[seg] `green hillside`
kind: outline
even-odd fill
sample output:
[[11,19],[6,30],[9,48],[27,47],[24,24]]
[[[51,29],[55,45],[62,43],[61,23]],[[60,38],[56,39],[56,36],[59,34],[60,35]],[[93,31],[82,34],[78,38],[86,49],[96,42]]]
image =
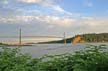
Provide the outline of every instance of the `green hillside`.
[[[93,43],[100,42],[108,42],[108,33],[101,33],[99,34],[94,33],[90,34],[86,34],[76,35],[75,36],[71,38],[67,38],[66,41],[68,43],[91,43],[95,42]],[[64,39],[62,40],[53,41],[47,42],[41,42],[44,43],[64,43]]]

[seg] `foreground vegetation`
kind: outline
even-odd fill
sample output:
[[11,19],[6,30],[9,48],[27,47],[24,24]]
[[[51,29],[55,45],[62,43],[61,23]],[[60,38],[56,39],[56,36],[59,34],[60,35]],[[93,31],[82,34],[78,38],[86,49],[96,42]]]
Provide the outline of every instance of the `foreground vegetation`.
[[104,45],[95,46],[93,45],[88,45],[85,50],[83,50],[75,52],[75,54],[67,54],[52,56],[45,56],[41,58],[37,59],[39,58],[32,58],[26,54],[24,54],[20,53],[20,49],[18,48],[12,48],[12,49],[2,46],[0,49],[0,71],[108,71],[108,53],[106,48],[108,47]]

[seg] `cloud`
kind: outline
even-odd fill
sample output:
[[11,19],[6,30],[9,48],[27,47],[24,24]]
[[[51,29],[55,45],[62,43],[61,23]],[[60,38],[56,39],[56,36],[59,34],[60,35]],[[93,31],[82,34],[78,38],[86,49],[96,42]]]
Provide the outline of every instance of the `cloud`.
[[43,0],[18,0],[20,1],[28,3],[39,3]]
[[92,7],[93,5],[92,1],[90,0],[84,0],[84,5],[88,7]]
[[[78,14],[74,14],[63,9],[60,5],[56,4],[55,0],[17,0],[13,3],[15,3],[14,5],[10,4],[12,3],[12,0],[6,0],[9,4],[10,2],[9,7],[6,7],[7,5],[6,6],[5,4],[1,6],[5,6],[5,8],[4,8],[1,10],[6,12],[0,12],[0,17],[1,15],[0,19],[0,23],[4,23],[19,24],[30,24],[35,23],[38,24],[36,23],[45,24],[50,28],[52,28],[56,26],[66,27],[70,27],[75,21],[75,19],[69,17],[73,17],[77,15],[79,16]],[[46,8],[46,10],[50,10],[50,11],[54,13],[52,15],[48,15],[47,12],[45,15],[41,9],[39,10],[38,10],[35,8],[31,10],[26,10],[26,9],[22,7],[18,7],[19,5],[23,5],[21,6],[25,5],[26,3],[28,7],[29,6],[32,4],[36,4],[36,7],[38,3],[38,5],[42,5],[38,7],[42,7],[41,6],[44,8]],[[3,2],[5,1],[3,0],[2,0]],[[59,16],[62,15],[62,17]]]
[[[16,15],[14,16],[18,15],[16,16],[21,15],[31,15],[29,16],[33,15],[36,15],[36,13],[39,14],[44,14],[49,15],[49,11],[50,12],[52,16],[56,16],[69,17],[80,17],[80,14],[76,13],[72,13],[63,9],[59,4],[57,4],[56,0],[14,0],[16,1],[12,0],[1,0],[1,3],[4,4],[0,6],[4,7],[0,9],[1,10],[0,15],[4,16],[3,15],[9,16],[13,15],[12,16]],[[5,2],[9,3],[7,5],[2,3],[6,3]],[[28,11],[28,7],[32,7],[34,8],[29,8],[30,10],[29,9]],[[38,10],[36,7],[36,6],[40,8]],[[43,12],[44,8],[46,12]],[[26,5],[27,7],[25,7]]]
[[90,27],[95,27],[95,28],[99,27],[108,26],[107,22],[108,24],[108,18],[99,18],[93,17],[95,18],[91,17],[84,17],[80,19],[79,22],[80,23],[85,24],[83,25],[88,25]]
[[[50,25],[56,26],[56,25],[64,27],[70,27],[72,25],[74,25],[72,24],[76,21],[73,19],[68,18],[64,18],[53,16],[44,16],[43,19],[45,19],[41,21],[43,21]],[[41,16],[40,20],[42,18]]]
[[44,8],[46,8],[46,10],[51,10],[49,11],[53,12],[53,15],[61,15],[65,17],[79,17],[81,15],[77,13],[72,13],[65,10],[59,5],[57,4],[56,0],[20,0],[18,1],[30,4],[32,3],[37,4],[43,7]]
[[17,0],[24,3],[32,4],[36,4],[44,6],[50,6],[54,4],[55,4],[55,0]]
[[0,4],[8,4],[8,0],[0,0]]
[[100,18],[86,17],[82,17],[78,20],[73,18],[62,17],[54,16],[44,15],[41,15],[37,16],[23,16],[9,17],[0,17],[0,23],[5,23],[20,24],[26,24],[24,25],[31,24],[41,24],[46,25],[50,28],[57,27],[55,26],[63,27],[67,27],[65,28],[79,26],[84,26],[95,27],[102,26],[100,27],[104,26],[108,26],[107,22],[108,24],[108,19],[107,18],[103,19],[105,18]]
[[[48,15],[42,15],[42,16],[16,16],[16,17],[5,17],[3,18],[3,17],[0,17],[0,21],[1,23],[12,23],[12,24],[14,23],[15,24],[18,23],[18,24],[20,23],[20,24],[31,24],[36,22],[40,22],[41,24],[45,24],[48,25],[49,27],[53,27],[53,26],[62,26],[62,27],[69,27],[69,26],[73,25],[74,22],[76,21],[74,19],[70,19],[70,18],[61,18],[61,17],[56,17],[56,16],[48,16]],[[49,25],[50,25],[50,26]],[[52,25],[52,26],[51,26]]]
[[65,10],[58,5],[54,5],[56,6],[52,5],[51,8],[56,11],[59,12],[65,12]]
[[[58,4],[57,4],[55,0],[0,0],[0,23],[4,23],[9,24],[9,23],[14,24],[22,24],[26,25],[29,24],[27,25],[37,24],[41,24],[41,26],[45,25],[46,26],[49,28],[68,28],[66,29],[70,28],[70,30],[74,28],[80,29],[78,28],[80,27],[82,29],[86,28],[88,25],[90,29],[92,27],[99,29],[96,27],[103,27],[108,26],[107,24],[108,22],[108,18],[104,19],[105,18],[102,18],[98,19],[100,18],[88,17],[81,17],[81,14],[77,13],[74,13],[67,11]],[[93,6],[93,3],[91,1],[87,0],[85,3],[85,5],[89,7]],[[42,12],[45,11],[47,12]]]
[[[14,25],[18,25],[22,26],[25,33],[34,34],[34,32],[38,32],[42,33],[38,35],[47,34],[45,35],[49,34],[47,35],[52,34],[50,35],[55,34],[53,35],[58,34],[59,37],[60,33],[61,33],[65,31],[71,35],[74,34],[74,35],[80,33],[88,33],[92,32],[90,33],[99,32],[107,32],[108,28],[107,30],[108,23],[107,25],[108,21],[108,18],[104,18],[88,17],[82,17],[79,19],[70,18],[64,17],[53,16],[45,15],[40,15],[36,16],[21,16],[5,17],[0,17],[0,25],[3,24],[7,24],[5,25],[12,24],[9,26]],[[30,30],[27,30],[28,29]]]

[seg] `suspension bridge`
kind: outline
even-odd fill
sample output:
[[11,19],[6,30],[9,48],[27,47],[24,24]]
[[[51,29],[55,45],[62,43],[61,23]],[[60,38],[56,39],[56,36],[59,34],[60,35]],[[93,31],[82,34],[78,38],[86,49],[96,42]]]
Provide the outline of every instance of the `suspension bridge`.
[[18,43],[18,45],[22,45],[23,41],[22,42],[23,38],[57,38],[64,39],[64,44],[66,44],[66,33],[64,33],[62,37],[60,36],[28,36],[22,35],[22,31],[23,30],[19,29],[19,35],[17,36],[0,36],[0,38],[8,38],[6,39],[11,38],[9,39],[13,38],[12,39],[14,38],[19,40]]

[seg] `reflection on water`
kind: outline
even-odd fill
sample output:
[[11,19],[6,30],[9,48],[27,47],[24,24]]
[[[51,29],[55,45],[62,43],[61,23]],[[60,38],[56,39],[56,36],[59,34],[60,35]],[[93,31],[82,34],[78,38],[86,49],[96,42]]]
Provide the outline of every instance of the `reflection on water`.
[[[74,53],[76,51],[84,49],[85,46],[86,48],[87,44],[65,44],[67,45],[61,44],[34,44],[34,46],[24,46],[21,48],[21,52],[24,53],[28,53],[34,57],[40,57],[46,54],[49,55],[57,55],[67,53]],[[98,45],[103,44],[108,45],[108,43],[99,43],[97,44],[93,43],[95,44],[91,43],[94,45]]]

